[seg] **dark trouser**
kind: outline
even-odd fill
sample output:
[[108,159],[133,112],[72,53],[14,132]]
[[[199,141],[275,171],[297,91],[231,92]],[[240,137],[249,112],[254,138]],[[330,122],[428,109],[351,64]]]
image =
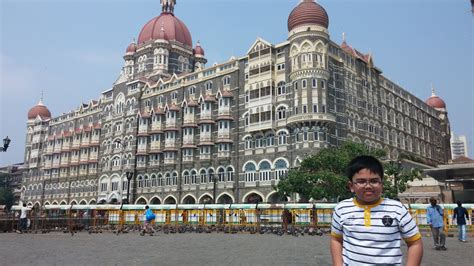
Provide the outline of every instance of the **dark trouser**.
[[20,229],[18,230],[22,231],[22,232],[27,230],[27,218],[20,218],[20,227],[19,225]]
[[436,228],[432,227],[431,230],[435,246],[436,247],[444,247],[445,245],[445,241],[446,237],[443,227]]

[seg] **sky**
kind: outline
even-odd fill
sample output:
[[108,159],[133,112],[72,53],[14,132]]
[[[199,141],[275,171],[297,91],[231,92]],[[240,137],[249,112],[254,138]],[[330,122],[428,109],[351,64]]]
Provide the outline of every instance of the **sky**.
[[[161,14],[160,0],[0,0],[0,140],[8,135],[12,141],[7,152],[0,153],[0,166],[23,161],[28,110],[37,104],[44,91],[43,101],[54,117],[77,108],[83,102],[99,98],[102,92],[111,88],[122,68],[125,49],[132,40],[137,38],[142,27],[151,19]],[[473,54],[474,20],[469,0],[317,0],[329,14],[329,30],[332,41],[341,44],[343,31],[348,44],[364,53],[372,52],[375,65],[382,70],[384,75],[416,96],[424,100],[431,96],[431,83],[435,89],[436,94],[446,101],[452,131],[457,135],[467,135],[469,156],[474,158],[474,91]],[[245,55],[258,36],[274,44],[283,42],[288,38],[287,23],[288,15],[301,0],[177,0],[174,14],[186,24],[191,33],[194,44],[199,40],[205,51],[209,66],[216,62],[223,63],[233,56],[239,57]]]

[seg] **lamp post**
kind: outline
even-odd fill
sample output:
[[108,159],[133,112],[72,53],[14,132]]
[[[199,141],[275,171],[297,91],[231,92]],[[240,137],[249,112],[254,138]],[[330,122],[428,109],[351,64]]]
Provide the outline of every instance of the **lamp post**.
[[217,188],[216,184],[217,184],[218,177],[213,173],[214,174],[210,174],[210,178],[212,179],[213,183],[213,204],[216,204],[216,192]]
[[0,152],[6,152],[8,148],[11,141],[8,136],[7,137],[3,139],[3,147],[0,147]]
[[126,173],[126,177],[128,182],[127,183],[127,196],[126,200],[127,202],[125,203],[130,204],[129,198],[130,186],[130,182],[133,176],[133,172],[128,172],[128,170]]

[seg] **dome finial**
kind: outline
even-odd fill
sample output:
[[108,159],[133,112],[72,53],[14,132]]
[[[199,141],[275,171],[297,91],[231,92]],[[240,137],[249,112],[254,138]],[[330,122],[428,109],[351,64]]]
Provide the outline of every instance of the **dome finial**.
[[343,42],[346,42],[346,35],[344,31],[342,34],[342,38]]
[[165,13],[169,13],[173,14],[174,12],[174,7],[176,4],[176,0],[160,0],[162,7],[162,12]]
[[41,90],[41,94],[40,99],[38,105],[44,105],[43,102],[44,94],[44,90]]
[[436,96],[435,91],[433,84],[432,82],[431,84],[431,88],[432,96]]

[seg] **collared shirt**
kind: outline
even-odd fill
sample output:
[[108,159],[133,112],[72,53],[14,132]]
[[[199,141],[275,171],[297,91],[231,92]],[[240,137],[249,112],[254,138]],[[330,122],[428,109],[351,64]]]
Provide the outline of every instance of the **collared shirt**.
[[404,205],[398,201],[387,199],[380,199],[377,203],[370,205],[363,205],[359,203],[354,199],[347,199],[339,203],[334,209],[331,227],[331,236],[343,239],[343,261],[345,265],[365,265],[370,264],[401,265],[402,261],[403,255],[400,249],[401,239],[403,239],[407,242],[413,242],[421,238],[416,223]]
[[440,228],[444,226],[444,221],[443,214],[444,212],[440,205],[435,205],[434,207],[431,205],[427,208],[426,213],[427,223],[435,228]]

